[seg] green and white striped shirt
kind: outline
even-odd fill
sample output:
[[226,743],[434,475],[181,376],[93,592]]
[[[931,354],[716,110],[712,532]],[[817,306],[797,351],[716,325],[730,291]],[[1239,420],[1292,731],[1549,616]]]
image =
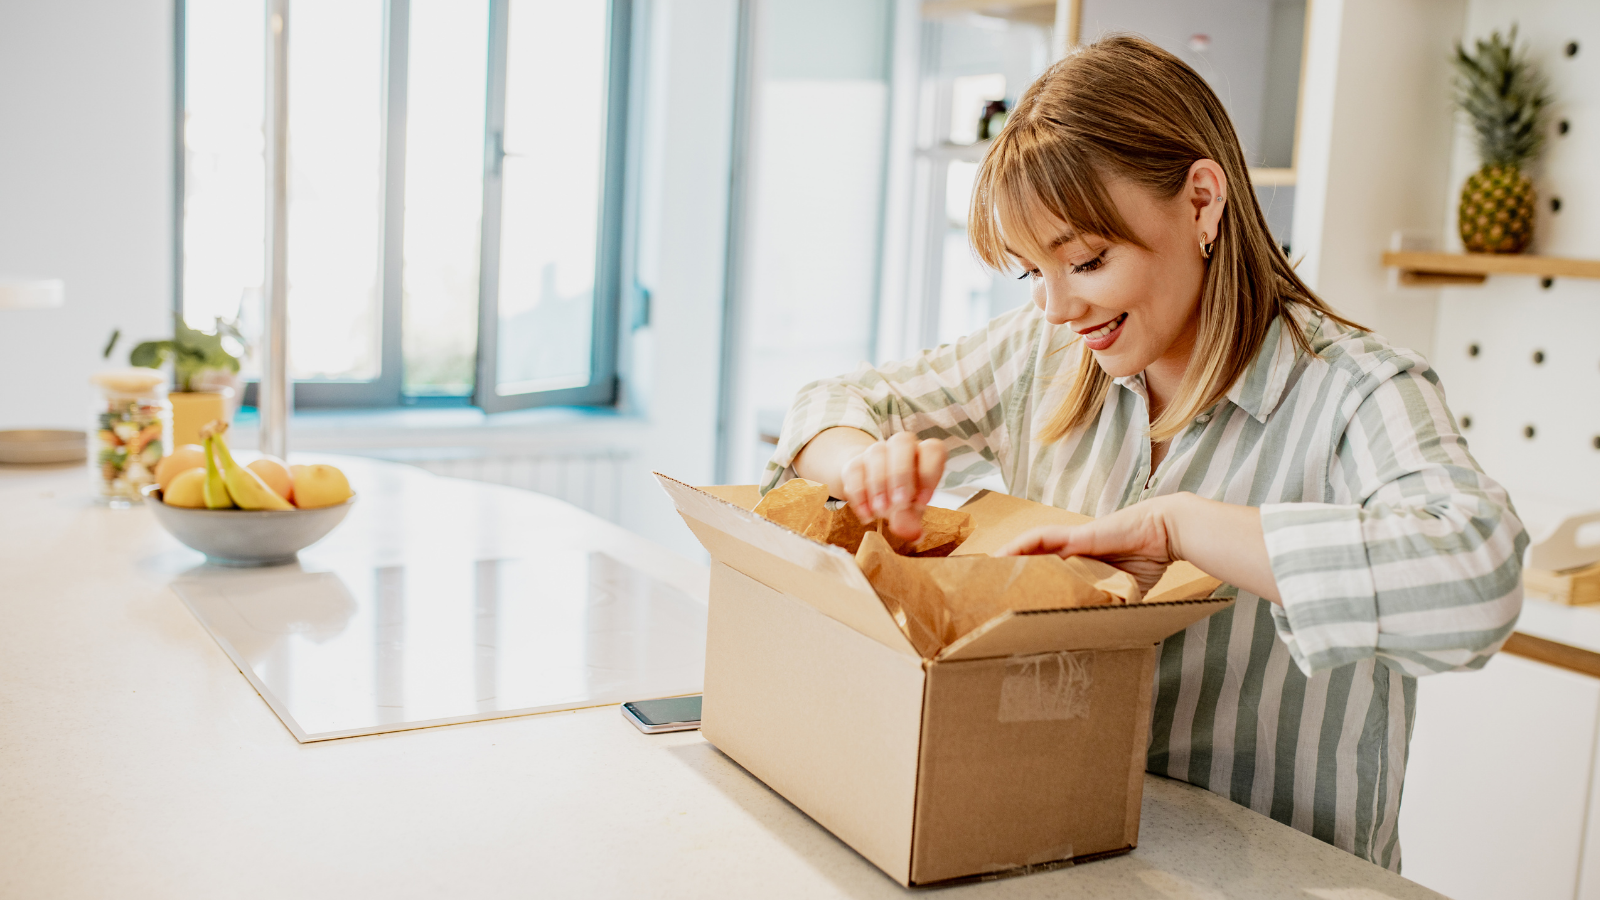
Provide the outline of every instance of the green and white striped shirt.
[[[804,444],[828,426],[852,426],[880,438],[903,430],[943,440],[951,453],[947,486],[1000,471],[1010,494],[1098,517],[1153,496],[1184,491],[1225,502],[1259,507],[1282,607],[1225,584],[1217,595],[1239,595],[1237,604],[1167,639],[1160,650],[1148,770],[1196,784],[1396,872],[1401,864],[1396,823],[1414,713],[1416,676],[1482,666],[1510,634],[1521,607],[1520,564],[1527,539],[1504,490],[1479,469],[1458,432],[1435,374],[1421,356],[1314,314],[1274,324],[1258,356],[1222,402],[1196,418],[1174,441],[1151,480],[1147,401],[1142,374],[1116,379],[1097,420],[1057,443],[1042,443],[1033,434],[1065,398],[1084,348],[1071,329],[1049,325],[1030,303],[956,343],[802,388],[791,409],[762,488],[776,486]],[[1284,327],[1305,327],[1317,355],[1300,353]]]

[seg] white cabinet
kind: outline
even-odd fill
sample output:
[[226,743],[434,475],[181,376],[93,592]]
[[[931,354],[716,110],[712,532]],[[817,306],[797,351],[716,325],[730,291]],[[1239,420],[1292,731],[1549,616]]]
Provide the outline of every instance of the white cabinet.
[[[1600,680],[1502,653],[1478,673],[1452,673],[1419,679],[1415,723],[1399,822],[1404,876],[1459,900],[1550,900],[1600,896],[1600,826],[1590,821],[1597,724],[1600,720]],[[1591,872],[1579,879],[1587,855]],[[1586,841],[1598,846],[1586,855]]]

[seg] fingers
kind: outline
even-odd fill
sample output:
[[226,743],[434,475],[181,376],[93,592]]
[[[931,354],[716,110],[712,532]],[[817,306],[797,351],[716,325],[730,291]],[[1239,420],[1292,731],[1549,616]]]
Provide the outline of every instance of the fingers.
[[886,519],[890,530],[903,539],[913,540],[920,536],[922,515],[942,479],[948,454],[942,442],[935,439],[918,441],[913,432],[899,432],[866,448],[845,466],[842,475],[845,500],[864,525],[878,519]]
[[910,508],[918,491],[918,445],[915,435],[909,432],[900,432],[893,435],[886,441],[887,453],[887,477],[890,502],[889,512],[898,513]]
[[903,540],[913,541],[921,537],[923,532],[921,512],[908,506],[891,512],[887,518],[889,530]]
[[888,510],[887,462],[884,442],[878,442],[869,447],[857,458],[861,460],[863,471],[864,489],[869,515],[862,521],[869,522],[886,514]]
[[862,524],[869,524],[874,518],[871,507],[870,496],[866,483],[866,473],[863,457],[859,455],[846,463],[841,475],[846,503]]
[[1077,552],[1074,542],[1076,528],[1065,526],[1047,526],[1027,532],[993,553],[994,556],[1009,556],[1055,554],[1065,557],[1073,555]]
[[928,505],[942,480],[947,459],[947,451],[943,442],[936,439],[928,439],[920,442],[917,446],[917,482],[918,488],[915,501],[918,512]]

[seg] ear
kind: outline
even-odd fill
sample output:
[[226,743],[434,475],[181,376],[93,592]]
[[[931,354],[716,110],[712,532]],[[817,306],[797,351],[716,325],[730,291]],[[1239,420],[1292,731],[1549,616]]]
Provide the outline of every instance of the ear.
[[1193,210],[1196,243],[1203,244],[1215,240],[1220,229],[1220,222],[1226,202],[1228,190],[1227,178],[1221,166],[1213,160],[1203,158],[1193,163],[1189,171],[1184,190]]

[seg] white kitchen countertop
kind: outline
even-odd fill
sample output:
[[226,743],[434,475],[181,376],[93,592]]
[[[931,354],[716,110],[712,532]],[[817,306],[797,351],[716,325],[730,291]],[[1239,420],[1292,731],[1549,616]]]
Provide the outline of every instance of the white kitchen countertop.
[[[158,528],[148,510],[112,511],[92,504],[84,469],[0,467],[0,897],[440,897],[444,896],[889,897],[909,894],[694,733],[645,736],[609,707],[299,744],[170,589],[172,578],[201,561]],[[1132,854],[1076,867],[948,889],[951,896],[1375,900],[1439,895],[1210,793],[1164,779],[1147,777],[1140,845]],[[340,458],[363,497],[347,522],[302,557],[384,563],[445,549],[495,559],[550,535],[586,543],[697,596],[706,594],[706,569],[562,503],[515,489],[446,479],[394,464]]]

